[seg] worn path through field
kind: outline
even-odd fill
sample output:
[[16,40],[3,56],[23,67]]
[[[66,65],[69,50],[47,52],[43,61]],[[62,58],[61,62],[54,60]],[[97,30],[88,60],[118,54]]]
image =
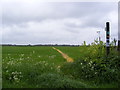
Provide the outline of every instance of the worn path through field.
[[52,48],[60,53],[63,57],[64,58],[68,61],[66,62],[73,62],[74,61],[73,58],[69,57],[69,56],[58,49],[54,47],[52,47]]

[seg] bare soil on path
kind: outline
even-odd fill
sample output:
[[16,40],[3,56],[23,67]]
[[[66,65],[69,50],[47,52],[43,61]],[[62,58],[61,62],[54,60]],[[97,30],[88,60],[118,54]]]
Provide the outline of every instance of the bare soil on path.
[[63,57],[64,58],[68,61],[66,62],[73,62],[74,61],[73,58],[69,57],[69,56],[58,49],[54,47],[52,47],[52,48],[60,53]]

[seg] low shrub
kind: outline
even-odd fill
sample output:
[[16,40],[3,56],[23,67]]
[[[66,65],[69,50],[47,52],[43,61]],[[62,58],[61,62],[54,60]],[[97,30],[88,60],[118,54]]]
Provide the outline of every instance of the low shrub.
[[71,63],[67,63],[61,67],[61,71],[66,75],[74,76],[72,77],[76,79],[90,80],[96,83],[107,83],[116,82],[116,83],[120,81],[119,77],[120,75],[120,56],[117,55],[117,53],[113,53],[117,51],[112,50],[108,56],[106,56],[105,51],[106,49],[104,47],[103,42],[100,46],[100,44],[94,44],[88,48],[88,51],[86,51],[86,55],[89,55],[85,57],[84,57],[81,59],[74,61],[76,62]]

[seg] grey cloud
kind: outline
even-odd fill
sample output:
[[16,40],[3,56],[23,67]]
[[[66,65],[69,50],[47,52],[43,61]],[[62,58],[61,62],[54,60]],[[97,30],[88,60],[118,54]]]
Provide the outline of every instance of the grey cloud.
[[79,2],[77,3],[35,3],[31,4],[23,3],[4,3],[3,6],[3,23],[6,24],[18,24],[23,22],[36,21],[40,21],[46,19],[57,19],[69,17],[76,18],[82,17],[81,18],[88,16],[91,18],[93,18],[95,14],[99,19],[101,14],[101,18],[107,13],[111,11],[111,9],[114,9],[114,4],[110,3],[109,4],[105,3],[91,3],[93,2],[87,3],[89,2],[85,3]]
[[[6,43],[20,43],[24,44],[33,43],[67,43],[71,44],[71,43],[75,44],[79,44],[83,42],[84,40],[88,42],[89,43],[93,41],[97,36],[96,31],[99,30],[104,29],[105,25],[104,25],[107,20],[108,20],[112,21],[113,17],[109,19],[109,14],[113,11],[117,12],[116,11],[117,5],[116,3],[102,3],[94,2],[96,3],[88,2],[67,3],[41,3],[35,3],[37,2],[31,3],[24,3],[10,2],[8,3],[3,3],[3,23],[4,27],[3,36],[3,42]],[[113,23],[114,29],[116,29],[115,23]],[[106,31],[100,31],[103,33]],[[104,34],[101,36],[104,37]],[[115,33],[116,35],[116,30]]]

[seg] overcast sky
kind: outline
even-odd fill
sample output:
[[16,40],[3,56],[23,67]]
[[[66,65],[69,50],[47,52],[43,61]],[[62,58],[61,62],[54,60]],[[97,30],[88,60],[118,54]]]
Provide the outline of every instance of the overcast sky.
[[97,31],[99,30],[101,31],[100,35],[102,40],[105,41],[105,21],[109,21],[111,25],[111,39],[116,38],[117,40],[118,34],[118,3],[112,2],[40,2],[36,1],[32,2],[26,2],[23,0],[20,1],[22,2],[9,1],[3,2],[2,9],[2,21],[3,27],[2,36],[2,43],[7,44],[7,43],[12,44],[81,44],[85,40],[88,44],[94,41],[98,36]]

